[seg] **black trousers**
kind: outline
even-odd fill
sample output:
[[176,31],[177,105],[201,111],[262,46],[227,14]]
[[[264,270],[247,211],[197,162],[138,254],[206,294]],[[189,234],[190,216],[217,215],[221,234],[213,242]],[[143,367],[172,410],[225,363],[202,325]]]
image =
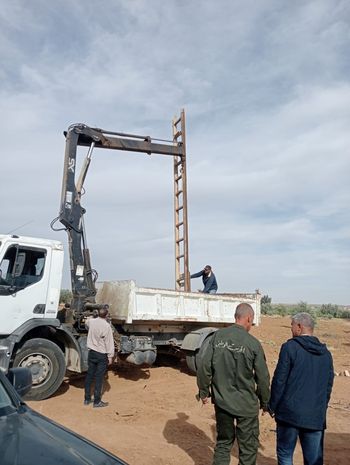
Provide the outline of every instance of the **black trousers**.
[[103,354],[89,349],[88,356],[88,370],[87,375],[85,381],[85,400],[91,400],[91,387],[94,377],[96,376],[95,382],[94,393],[94,404],[98,404],[101,400],[103,380],[108,363],[108,358],[107,354]]

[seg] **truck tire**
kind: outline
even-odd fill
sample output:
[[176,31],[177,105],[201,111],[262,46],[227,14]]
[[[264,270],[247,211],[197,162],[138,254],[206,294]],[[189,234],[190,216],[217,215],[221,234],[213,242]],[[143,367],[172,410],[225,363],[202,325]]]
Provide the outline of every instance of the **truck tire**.
[[32,373],[33,382],[31,390],[23,397],[24,400],[31,401],[37,401],[45,399],[52,395],[58,389],[62,382],[66,371],[66,366],[64,354],[58,346],[50,340],[38,338],[34,338],[25,342],[17,351],[13,363],[13,367],[29,367]]
[[203,342],[199,350],[196,354],[196,367],[198,371],[198,369],[202,361],[204,355],[208,347],[210,341],[214,333],[210,333]]
[[196,361],[196,357],[199,351],[197,350],[193,352],[187,352],[186,357],[186,363],[188,368],[191,373],[192,374],[196,375],[197,371]]
[[188,352],[186,355],[186,362],[188,367],[192,374],[196,374],[199,367],[202,361],[204,355],[208,347],[210,341],[214,333],[210,333],[204,340],[201,345],[200,348],[192,352]]

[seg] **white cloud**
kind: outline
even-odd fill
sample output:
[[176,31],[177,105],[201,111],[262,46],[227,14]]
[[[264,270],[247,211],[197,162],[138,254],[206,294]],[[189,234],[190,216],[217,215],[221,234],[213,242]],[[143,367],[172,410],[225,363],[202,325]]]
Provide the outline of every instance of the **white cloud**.
[[[350,256],[345,245],[349,238],[349,139],[350,93],[348,56],[349,38],[349,3],[343,0],[333,4],[325,0],[286,2],[277,1],[236,3],[226,0],[203,3],[200,8],[192,2],[103,1],[98,7],[92,1],[27,2],[14,0],[0,9],[0,122],[3,135],[1,156],[2,188],[7,200],[2,205],[2,233],[34,219],[32,223],[20,230],[22,234],[66,240],[64,233],[52,233],[48,223],[58,214],[64,151],[63,130],[76,121],[107,129],[170,139],[172,116],[185,106],[187,125],[190,255],[191,269],[211,263],[216,271],[221,290],[243,292],[259,287],[276,300],[349,303],[348,277]],[[140,285],[173,287],[173,226],[172,159],[164,157],[96,150],[86,184],[87,192],[82,204],[87,208],[86,223],[93,264],[105,280],[135,278]]]

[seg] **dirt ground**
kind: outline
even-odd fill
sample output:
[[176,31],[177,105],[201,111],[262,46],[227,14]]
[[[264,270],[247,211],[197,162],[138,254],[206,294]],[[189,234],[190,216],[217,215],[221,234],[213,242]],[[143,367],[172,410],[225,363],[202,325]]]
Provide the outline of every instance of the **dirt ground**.
[[[190,374],[184,361],[177,368],[157,367],[145,368],[116,366],[109,368],[105,378],[103,400],[109,402],[109,406],[100,410],[83,405],[85,375],[70,374],[54,396],[41,402],[28,402],[32,408],[93,441],[121,458],[131,465],[211,465],[216,437],[213,405],[202,406],[194,399],[197,393],[196,378]],[[328,426],[325,437],[325,465],[344,465],[350,463],[350,377],[336,376],[328,413]],[[335,372],[350,371],[350,320],[319,320],[315,335],[326,344],[333,355]],[[263,316],[260,327],[253,327],[251,333],[262,342],[271,376],[275,369],[281,344],[291,337],[289,318]],[[260,417],[260,444],[257,465],[277,465],[275,446],[276,437],[274,420],[268,415]],[[301,448],[298,444],[294,458],[295,465],[302,464]],[[231,465],[238,465],[238,452],[236,444],[232,452]]]

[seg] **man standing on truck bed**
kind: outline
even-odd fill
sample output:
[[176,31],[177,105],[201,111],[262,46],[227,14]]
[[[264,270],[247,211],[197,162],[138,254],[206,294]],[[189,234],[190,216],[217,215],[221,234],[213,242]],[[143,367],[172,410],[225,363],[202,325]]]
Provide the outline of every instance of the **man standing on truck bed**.
[[216,294],[218,287],[215,275],[212,271],[212,267],[210,265],[206,265],[204,269],[197,273],[191,275],[190,278],[194,278],[201,277],[202,275],[202,279],[204,287],[203,291],[200,291],[203,293]]
[[212,401],[215,407],[217,434],[213,465],[230,465],[230,453],[237,435],[239,450],[239,465],[255,465],[258,451],[259,438],[259,406],[264,412],[268,411],[270,394],[269,385],[270,379],[263,350],[259,341],[248,333],[252,327],[254,316],[253,308],[248,303],[242,303],[237,306],[235,314],[235,323],[229,327],[218,330],[212,337],[197,372],[197,382],[199,389],[199,397],[204,405],[209,403],[210,389]]
[[[85,325],[88,330],[87,346],[88,350],[88,371],[85,382],[85,396],[84,405],[88,405],[93,402],[93,408],[109,406],[108,402],[101,402],[103,380],[107,365],[112,364],[115,350],[114,346],[113,335],[111,326],[107,323],[106,319],[108,315],[108,305],[106,305],[98,310],[98,318],[91,317],[86,320]],[[91,388],[92,382],[95,376],[94,399],[91,399]]]

